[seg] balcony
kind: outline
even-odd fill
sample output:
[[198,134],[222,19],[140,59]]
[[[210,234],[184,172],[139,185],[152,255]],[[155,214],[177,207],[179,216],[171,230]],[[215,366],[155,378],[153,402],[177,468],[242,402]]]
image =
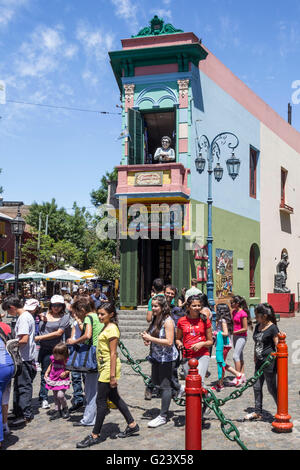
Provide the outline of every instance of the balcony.
[[294,214],[294,209],[286,204],[282,201],[281,200],[280,207],[280,212],[281,212],[288,214]]
[[169,199],[183,202],[187,202],[190,197],[190,190],[188,187],[188,175],[191,171],[185,168],[181,163],[164,163],[162,164],[128,165],[118,166],[118,182],[115,196],[118,198],[123,197],[136,200],[143,199]]

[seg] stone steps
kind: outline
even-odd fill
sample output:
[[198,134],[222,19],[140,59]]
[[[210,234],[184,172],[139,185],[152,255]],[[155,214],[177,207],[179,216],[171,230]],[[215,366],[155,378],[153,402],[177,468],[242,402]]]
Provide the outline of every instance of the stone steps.
[[146,320],[146,316],[147,310],[122,310],[118,311],[118,321],[121,334],[121,339],[135,339],[139,337],[140,333],[148,328],[149,324]]

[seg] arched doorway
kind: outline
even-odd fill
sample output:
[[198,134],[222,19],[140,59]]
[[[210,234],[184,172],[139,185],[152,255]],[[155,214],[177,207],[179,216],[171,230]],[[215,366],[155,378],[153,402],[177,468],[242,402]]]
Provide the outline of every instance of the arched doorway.
[[250,271],[249,287],[250,295],[249,293],[250,298],[257,297],[259,297],[258,286],[258,281],[257,283],[259,273],[257,273],[257,268],[260,255],[260,251],[258,246],[256,245],[258,244],[253,244],[250,249],[249,262],[249,273]]

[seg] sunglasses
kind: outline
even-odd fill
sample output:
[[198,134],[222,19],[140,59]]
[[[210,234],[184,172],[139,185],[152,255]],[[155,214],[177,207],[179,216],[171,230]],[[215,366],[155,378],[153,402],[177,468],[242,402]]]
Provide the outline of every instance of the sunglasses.
[[57,303],[59,304],[52,304],[52,307],[55,308],[60,308],[64,306],[64,304],[63,304]]

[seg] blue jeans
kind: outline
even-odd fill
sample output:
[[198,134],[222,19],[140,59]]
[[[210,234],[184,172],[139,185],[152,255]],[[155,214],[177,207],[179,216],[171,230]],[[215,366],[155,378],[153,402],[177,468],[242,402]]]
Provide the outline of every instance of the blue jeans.
[[48,400],[48,391],[45,386],[46,384],[44,377],[45,373],[51,362],[50,357],[52,355],[52,351],[46,350],[41,347],[39,352],[38,361],[40,363],[41,367],[41,382],[39,396],[39,401]]
[[73,391],[73,400],[72,400],[74,405],[83,404],[84,396],[83,397],[82,382],[82,373],[80,372],[73,372],[72,371],[71,376]]
[[10,365],[6,366],[7,365],[1,365],[0,368],[0,442],[2,442],[4,438],[3,433],[2,411],[2,405],[1,407],[2,401],[2,395],[7,385],[11,379],[13,375],[14,371],[14,365]]

